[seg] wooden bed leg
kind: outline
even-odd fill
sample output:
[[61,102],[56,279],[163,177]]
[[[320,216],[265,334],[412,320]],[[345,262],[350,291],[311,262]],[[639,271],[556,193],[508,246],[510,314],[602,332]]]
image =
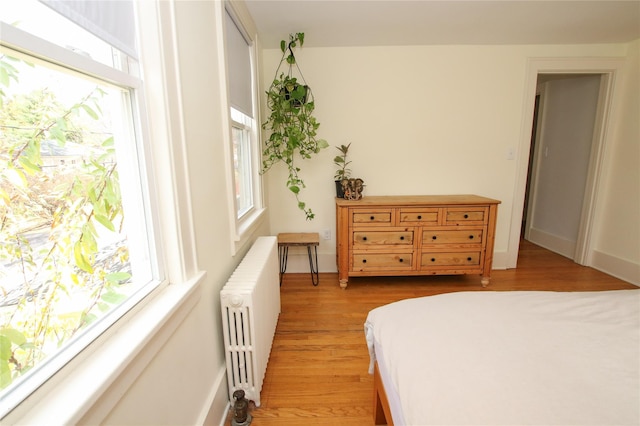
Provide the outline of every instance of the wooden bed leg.
[[375,425],[386,425],[393,426],[393,420],[390,412],[390,408],[384,387],[378,368],[377,361],[374,367],[374,384],[373,388],[374,392],[374,404],[373,408],[374,422]]

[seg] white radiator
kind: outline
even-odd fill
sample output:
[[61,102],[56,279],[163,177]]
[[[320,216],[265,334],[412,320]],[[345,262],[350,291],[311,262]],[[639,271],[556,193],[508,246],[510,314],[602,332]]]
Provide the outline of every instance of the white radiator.
[[221,291],[220,295],[229,392],[230,400],[235,390],[244,390],[246,398],[255,402],[256,406],[260,406],[260,394],[272,345],[280,309],[279,267],[277,243],[277,237],[258,237]]

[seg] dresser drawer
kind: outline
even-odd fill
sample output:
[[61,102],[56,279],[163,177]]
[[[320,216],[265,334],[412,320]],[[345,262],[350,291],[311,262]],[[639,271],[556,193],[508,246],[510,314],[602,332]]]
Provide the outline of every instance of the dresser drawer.
[[447,208],[445,211],[445,225],[474,225],[476,224],[481,225],[485,224],[488,216],[488,209],[484,207],[461,207],[457,208]]
[[408,224],[437,225],[438,221],[439,208],[403,208],[399,210],[399,221],[400,225]]
[[422,241],[423,246],[430,245],[455,244],[457,245],[482,244],[483,236],[483,229],[465,230],[448,230],[428,229],[430,230],[423,230]]
[[380,209],[378,210],[353,210],[352,215],[352,222],[353,226],[392,226],[392,209]]
[[412,246],[414,241],[414,233],[412,230],[408,231],[370,231],[353,231],[353,242],[354,248],[370,248],[389,245],[392,246]]
[[481,251],[470,251],[468,252],[430,252],[422,253],[421,258],[421,264],[422,268],[429,267],[476,266],[480,265]]
[[382,269],[391,270],[411,270],[413,265],[413,253],[364,253],[362,254],[354,254],[353,259],[352,270],[357,271],[378,270]]

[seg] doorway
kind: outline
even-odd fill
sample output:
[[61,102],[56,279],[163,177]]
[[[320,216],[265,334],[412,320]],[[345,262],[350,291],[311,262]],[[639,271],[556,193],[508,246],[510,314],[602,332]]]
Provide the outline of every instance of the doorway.
[[576,250],[578,242],[587,231],[581,224],[584,209],[591,208],[584,200],[592,155],[597,123],[601,121],[597,116],[602,74],[538,74],[527,181],[523,219],[522,236],[531,242],[576,261]]
[[[526,224],[525,198],[529,187],[527,176],[530,169],[529,165],[535,102],[539,76],[556,77],[572,75],[596,74],[600,76],[599,95],[588,169],[582,200],[583,204],[580,214],[579,227],[580,231],[578,235],[573,260],[580,264],[590,266],[592,252],[591,237],[596,207],[598,202],[598,189],[603,159],[604,148],[610,136],[609,123],[612,99],[616,98],[614,81],[624,66],[624,60],[619,58],[530,58],[525,78],[525,89],[523,119],[518,147],[513,203],[511,211],[508,247],[504,263],[507,268],[516,268],[523,222]],[[531,203],[531,193],[529,193],[527,211]]]

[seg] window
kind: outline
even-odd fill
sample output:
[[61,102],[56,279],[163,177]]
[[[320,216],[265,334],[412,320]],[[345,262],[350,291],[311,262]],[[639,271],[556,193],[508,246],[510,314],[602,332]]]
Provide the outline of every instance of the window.
[[255,138],[251,135],[254,131],[252,118],[231,107],[232,132],[234,167],[234,174],[236,197],[236,218],[240,219],[254,207],[253,192],[252,173],[254,169],[252,166],[252,146],[251,142]]
[[[115,49],[119,42],[104,36],[97,38],[38,1],[15,0],[4,4],[1,19],[0,72],[0,281],[0,418],[159,284],[160,272],[157,266],[144,163],[143,130],[139,119],[143,114],[135,50]],[[109,2],[83,2],[81,8],[94,3],[98,8]],[[117,13],[127,12],[119,8],[131,2],[118,2]],[[122,27],[123,18],[121,14],[114,17]]]
[[229,9],[226,11],[225,30],[225,44],[229,93],[231,137],[231,154],[233,158],[233,173],[232,180],[235,193],[233,199],[234,204],[236,239],[240,237],[241,230],[247,227],[262,207],[259,169],[260,159],[259,141],[255,117],[255,101],[256,94],[254,88],[255,65],[252,56],[253,45],[239,23],[239,19],[233,17],[233,11]]

